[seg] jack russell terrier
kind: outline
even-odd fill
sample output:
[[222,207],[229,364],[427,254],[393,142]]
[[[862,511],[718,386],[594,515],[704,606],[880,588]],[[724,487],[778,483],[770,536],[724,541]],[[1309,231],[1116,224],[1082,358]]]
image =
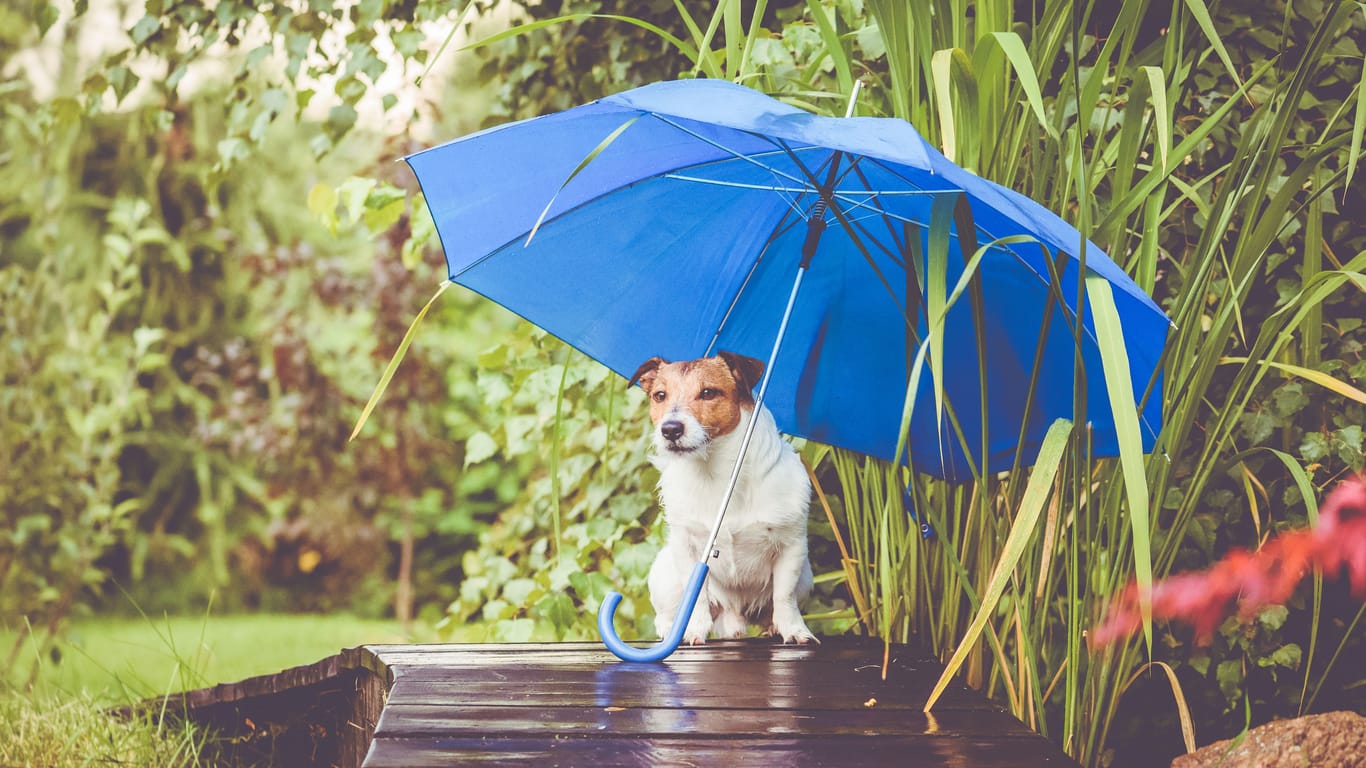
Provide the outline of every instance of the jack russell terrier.
[[[744,637],[751,622],[790,643],[805,644],[817,640],[802,619],[798,603],[810,593],[813,581],[808,555],[807,514],[812,488],[800,457],[780,435],[770,412],[762,406],[755,413],[752,391],[766,366],[759,360],[722,351],[718,356],[683,362],[669,362],[655,356],[641,365],[629,383],[639,382],[650,399],[654,451],[650,461],[660,470],[659,492],[667,528],[666,542],[653,564],[648,579],[657,632],[667,638],[695,564],[707,558],[709,574],[684,633],[684,643],[699,645],[710,635],[720,638]],[[746,426],[751,417],[758,420],[716,542],[717,558],[703,552],[735,465]]]

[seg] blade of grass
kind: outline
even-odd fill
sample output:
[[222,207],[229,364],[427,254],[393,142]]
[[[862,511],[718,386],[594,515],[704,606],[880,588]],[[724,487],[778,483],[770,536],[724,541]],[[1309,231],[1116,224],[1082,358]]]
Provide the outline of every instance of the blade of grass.
[[419,312],[411,323],[399,345],[386,367],[370,398],[365,405],[349,438],[348,443],[357,437],[385,391],[415,336],[418,327],[436,301],[452,284],[449,279],[442,282],[433,296]]
[[1042,441],[1037,461],[1031,473],[1019,512],[1011,528],[973,621],[952,655],[923,708],[925,712],[929,712],[963,662],[992,615],[1010,576],[1028,543],[1057,475],[1072,428],[1072,423],[1065,419],[1057,419],[1049,428]]
[[1142,440],[1122,326],[1109,281],[1098,275],[1088,275],[1087,292],[1094,320],[1105,382],[1119,446],[1122,475],[1130,513],[1134,562],[1146,645],[1151,655],[1152,643],[1151,589],[1153,580],[1149,516],[1149,489],[1143,462]]
[[681,0],[674,0],[675,7],[693,39],[696,45],[697,55],[693,57],[694,63],[693,76],[704,71],[708,77],[715,79],[724,79],[723,74],[710,49],[710,40],[715,31],[718,20],[714,18],[711,25],[704,35]]
[[1146,671],[1155,666],[1161,668],[1166,675],[1174,697],[1178,712],[1178,718],[1187,755],[1194,752],[1196,748],[1193,720],[1183,689],[1173,669],[1166,663],[1159,661],[1153,661],[1145,664],[1135,671],[1122,687],[1125,691]]
[[529,246],[540,228],[559,194],[567,187],[569,183],[643,115],[637,115],[627,120],[612,131],[581,160],[571,172],[545,205],[527,236],[524,246]]
[[807,9],[811,17],[815,22],[817,29],[834,65],[839,86],[841,91],[847,93],[851,92],[853,87],[853,76],[849,60],[833,24],[827,15],[824,7],[819,0],[806,0]]
[[478,4],[472,1],[467,2],[465,8],[457,14],[457,19],[439,47],[422,71],[414,81],[414,86],[420,86],[449,46],[464,25],[469,21],[471,14],[477,10]]
[[1186,5],[1229,73],[1235,84],[1241,88],[1243,84],[1215,26],[1208,9],[1203,0],[1185,0]]
[[1057,130],[1047,119],[1040,86],[1038,82],[1034,66],[1023,41],[1017,33],[997,31],[992,33],[989,39],[995,42],[1005,55],[1015,73],[1018,84],[1024,92],[1029,105],[1040,125],[1048,135],[1056,141],[1060,140]]
[[[1272,367],[1319,385],[1342,396],[1360,403],[1366,404],[1366,392],[1356,388],[1323,372],[1291,364],[1268,360],[1256,360],[1257,365]],[[1245,357],[1224,357],[1219,359],[1219,364],[1248,364],[1249,358]]]

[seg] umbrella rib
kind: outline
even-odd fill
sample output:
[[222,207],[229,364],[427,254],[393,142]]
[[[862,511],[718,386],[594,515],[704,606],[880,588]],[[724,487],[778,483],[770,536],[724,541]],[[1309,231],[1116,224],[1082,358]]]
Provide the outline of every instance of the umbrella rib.
[[[752,155],[740,152],[691,130],[659,113],[653,112],[647,112],[652,116],[664,123],[671,126],[695,139],[729,154],[735,159],[742,160],[771,173],[795,183],[801,184],[801,179],[791,176],[761,162],[756,158],[760,155]],[[791,156],[793,151],[784,144],[776,141],[772,137],[749,131],[743,131],[747,134],[774,144],[779,150],[773,154],[781,152]],[[808,151],[818,149],[815,147],[806,147]]]
[[766,255],[770,246],[777,240],[780,235],[793,228],[800,220],[799,211],[798,218],[788,222],[788,214],[796,211],[790,208],[777,223],[758,255],[751,264],[749,270],[733,296],[714,333],[706,349],[704,356],[712,355],[721,335],[724,331],[733,312]]
[[787,187],[770,185],[752,184],[689,176],[671,172],[664,174],[663,178],[742,189],[803,194],[817,191],[810,188]]
[[[906,308],[897,300],[895,292],[852,225],[853,224],[838,205],[829,207],[845,231],[850,237],[850,241],[864,258],[882,284],[888,295],[901,311],[904,318],[906,317]],[[813,172],[793,153],[789,156],[806,177],[809,183],[817,183]],[[866,156],[858,155],[852,158],[849,168],[842,174],[841,179],[846,178]],[[875,240],[879,248],[886,248]],[[906,318],[908,325],[910,321]]]

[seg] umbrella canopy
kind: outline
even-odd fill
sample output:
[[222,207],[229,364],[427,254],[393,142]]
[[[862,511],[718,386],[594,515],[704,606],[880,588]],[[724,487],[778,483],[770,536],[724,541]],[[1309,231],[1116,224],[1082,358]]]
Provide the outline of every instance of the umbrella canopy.
[[[1078,278],[1098,274],[1111,283],[1123,330],[1145,451],[1150,449],[1161,423],[1159,359],[1170,323],[1154,302],[1093,244],[1082,245],[1078,231],[1033,201],[955,166],[901,119],[818,117],[743,86],[713,79],[652,84],[554,114],[492,128],[409,156],[441,237],[452,281],[485,295],[627,377],[647,358],[692,359],[724,349],[767,360],[810,234],[820,235],[774,363],[765,402],[783,431],[889,460],[895,457],[913,357],[928,335],[923,263],[930,246],[930,218],[936,199],[955,195],[968,203],[976,244],[1026,234],[1038,242],[992,245],[979,263],[979,302],[958,301],[944,324],[943,388],[958,430],[936,409],[928,365],[922,371],[908,443],[914,469],[952,480],[967,479],[974,465],[992,472],[1031,462],[1052,419],[1074,416],[1074,324]],[[1094,328],[1085,311],[1082,355],[1088,391],[1087,414],[1096,455],[1118,455],[1118,446]],[[959,217],[951,230],[946,284],[953,286],[965,267],[959,252]],[[989,440],[984,458],[980,451],[983,417]]]

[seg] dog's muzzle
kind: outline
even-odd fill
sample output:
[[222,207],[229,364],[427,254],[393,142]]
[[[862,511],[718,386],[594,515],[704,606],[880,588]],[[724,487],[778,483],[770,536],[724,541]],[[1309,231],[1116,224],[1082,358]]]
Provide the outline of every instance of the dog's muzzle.
[[655,440],[657,449],[676,454],[690,454],[706,446],[706,430],[689,414],[675,411],[670,413],[657,425]]

